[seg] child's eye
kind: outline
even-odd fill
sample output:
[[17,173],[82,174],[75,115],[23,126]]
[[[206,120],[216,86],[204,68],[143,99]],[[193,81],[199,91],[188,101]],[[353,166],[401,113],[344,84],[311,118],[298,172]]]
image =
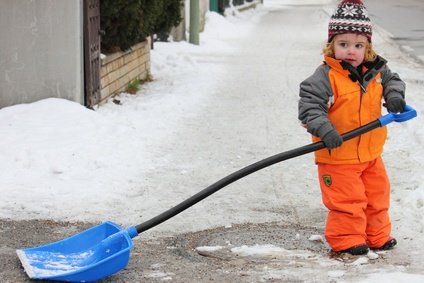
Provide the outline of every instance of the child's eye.
[[340,46],[344,48],[348,47],[348,44],[344,42],[342,42],[338,44],[340,45]]
[[361,49],[365,46],[362,44],[357,44],[354,46],[358,49]]

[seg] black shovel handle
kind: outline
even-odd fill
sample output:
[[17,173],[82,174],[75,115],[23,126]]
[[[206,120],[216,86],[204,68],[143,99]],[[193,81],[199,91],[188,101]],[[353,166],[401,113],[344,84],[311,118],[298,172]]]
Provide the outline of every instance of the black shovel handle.
[[[207,187],[201,191],[159,215],[145,222],[135,226],[137,233],[143,232],[162,223],[190,207],[228,185],[244,177],[257,171],[277,163],[325,148],[324,142],[320,141],[271,156],[262,160],[247,166],[227,176]],[[416,111],[408,105],[404,112],[399,114],[390,113],[376,120],[342,135],[343,141],[346,141],[383,126],[393,121],[402,122],[410,119],[416,116]]]

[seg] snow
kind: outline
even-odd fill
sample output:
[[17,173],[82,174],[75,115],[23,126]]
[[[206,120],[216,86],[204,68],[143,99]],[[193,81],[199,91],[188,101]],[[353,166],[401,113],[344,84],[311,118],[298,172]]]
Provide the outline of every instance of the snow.
[[202,252],[213,252],[223,249],[223,247],[221,246],[199,246],[201,247],[196,247],[196,250]]
[[418,275],[410,274],[399,272],[392,272],[388,273],[384,272],[377,272],[377,273],[369,275],[368,279],[356,281],[359,283],[383,282],[409,283],[420,283],[424,281],[424,276],[422,275]]
[[[153,82],[143,85],[137,96],[124,93],[116,97],[120,104],[110,102],[92,111],[74,102],[52,98],[0,109],[0,217],[17,220],[36,219],[101,222],[109,219],[125,226],[139,224],[175,205],[219,179],[245,166],[276,153],[309,143],[309,135],[297,124],[297,89],[299,82],[312,72],[322,59],[319,53],[326,30],[327,14],[310,15],[312,24],[297,32],[296,22],[283,28],[288,41],[296,39],[289,47],[277,46],[271,42],[257,41],[257,52],[264,55],[262,70],[258,73],[254,53],[250,62],[241,61],[235,56],[242,41],[245,46],[253,42],[255,25],[274,11],[288,9],[282,4],[331,4],[332,1],[267,1],[265,6],[224,18],[214,13],[208,13],[205,29],[201,34],[199,47],[186,42],[156,43],[151,55]],[[389,124],[389,137],[383,155],[393,187],[391,213],[394,234],[400,242],[397,250],[418,261],[423,259],[424,207],[424,157],[422,120],[424,101],[420,98],[424,83],[424,69],[390,41],[384,31],[376,29],[373,39],[375,46],[407,83],[407,103],[418,110],[418,117],[405,123]],[[300,208],[298,217],[302,220],[311,218],[316,211],[323,212],[312,156],[304,156],[290,162],[288,166],[278,165],[272,171],[239,181],[240,185],[229,188],[209,198],[155,229],[158,234],[167,235],[222,226],[230,227],[235,223],[278,221],[282,216],[274,211],[285,204]],[[397,267],[370,274],[360,282],[424,282],[424,274],[410,274]],[[234,247],[233,251],[255,257],[293,252],[293,258],[313,256],[305,251],[288,251],[271,243],[265,245]],[[327,273],[330,278],[343,278],[346,271],[341,268],[334,268]],[[273,70],[273,60],[292,67],[291,71]],[[264,278],[278,278],[279,270],[267,270]],[[308,235],[311,241],[323,241],[322,235]],[[258,93],[255,98],[244,98],[248,92]],[[173,274],[152,274],[151,277],[167,277]],[[275,191],[265,180],[278,185]],[[328,264],[327,259],[318,258],[322,265]],[[213,252],[217,247],[200,247]],[[374,254],[359,260],[373,260]],[[278,54],[278,57],[266,57],[267,53]],[[275,27],[270,26],[271,32],[278,32]],[[246,78],[242,84],[236,80]]]
[[86,266],[87,260],[95,253],[92,250],[84,252],[68,254],[64,254],[59,252],[54,252],[33,251],[17,250],[17,254],[30,278],[44,278],[53,277],[67,273],[77,271]]
[[299,258],[308,259],[317,257],[312,252],[299,250],[289,250],[270,244],[266,245],[260,245],[248,246],[244,245],[240,247],[235,247],[231,249],[232,252],[240,256],[270,257],[277,258],[280,256],[286,257],[288,255],[293,258]]
[[311,241],[323,242],[324,240],[323,236],[321,235],[311,235],[309,238],[310,242]]

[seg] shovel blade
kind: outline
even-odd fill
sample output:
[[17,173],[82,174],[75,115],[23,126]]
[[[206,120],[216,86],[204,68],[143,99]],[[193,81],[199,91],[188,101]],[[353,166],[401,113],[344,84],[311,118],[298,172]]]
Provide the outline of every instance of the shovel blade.
[[75,282],[85,282],[96,281],[111,275],[122,269],[128,264],[130,251],[133,245],[130,234],[118,225],[112,222],[105,222],[101,224],[72,236],[56,242],[41,246],[30,248],[17,250],[17,253],[26,272],[30,278],[35,279]]

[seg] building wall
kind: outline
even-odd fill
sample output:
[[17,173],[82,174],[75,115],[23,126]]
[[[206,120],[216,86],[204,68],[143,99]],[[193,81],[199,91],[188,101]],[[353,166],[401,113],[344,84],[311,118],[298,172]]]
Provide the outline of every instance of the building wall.
[[56,97],[68,99],[84,104],[83,75],[83,17],[82,0],[0,0],[0,108],[20,103],[28,103],[50,97]]

